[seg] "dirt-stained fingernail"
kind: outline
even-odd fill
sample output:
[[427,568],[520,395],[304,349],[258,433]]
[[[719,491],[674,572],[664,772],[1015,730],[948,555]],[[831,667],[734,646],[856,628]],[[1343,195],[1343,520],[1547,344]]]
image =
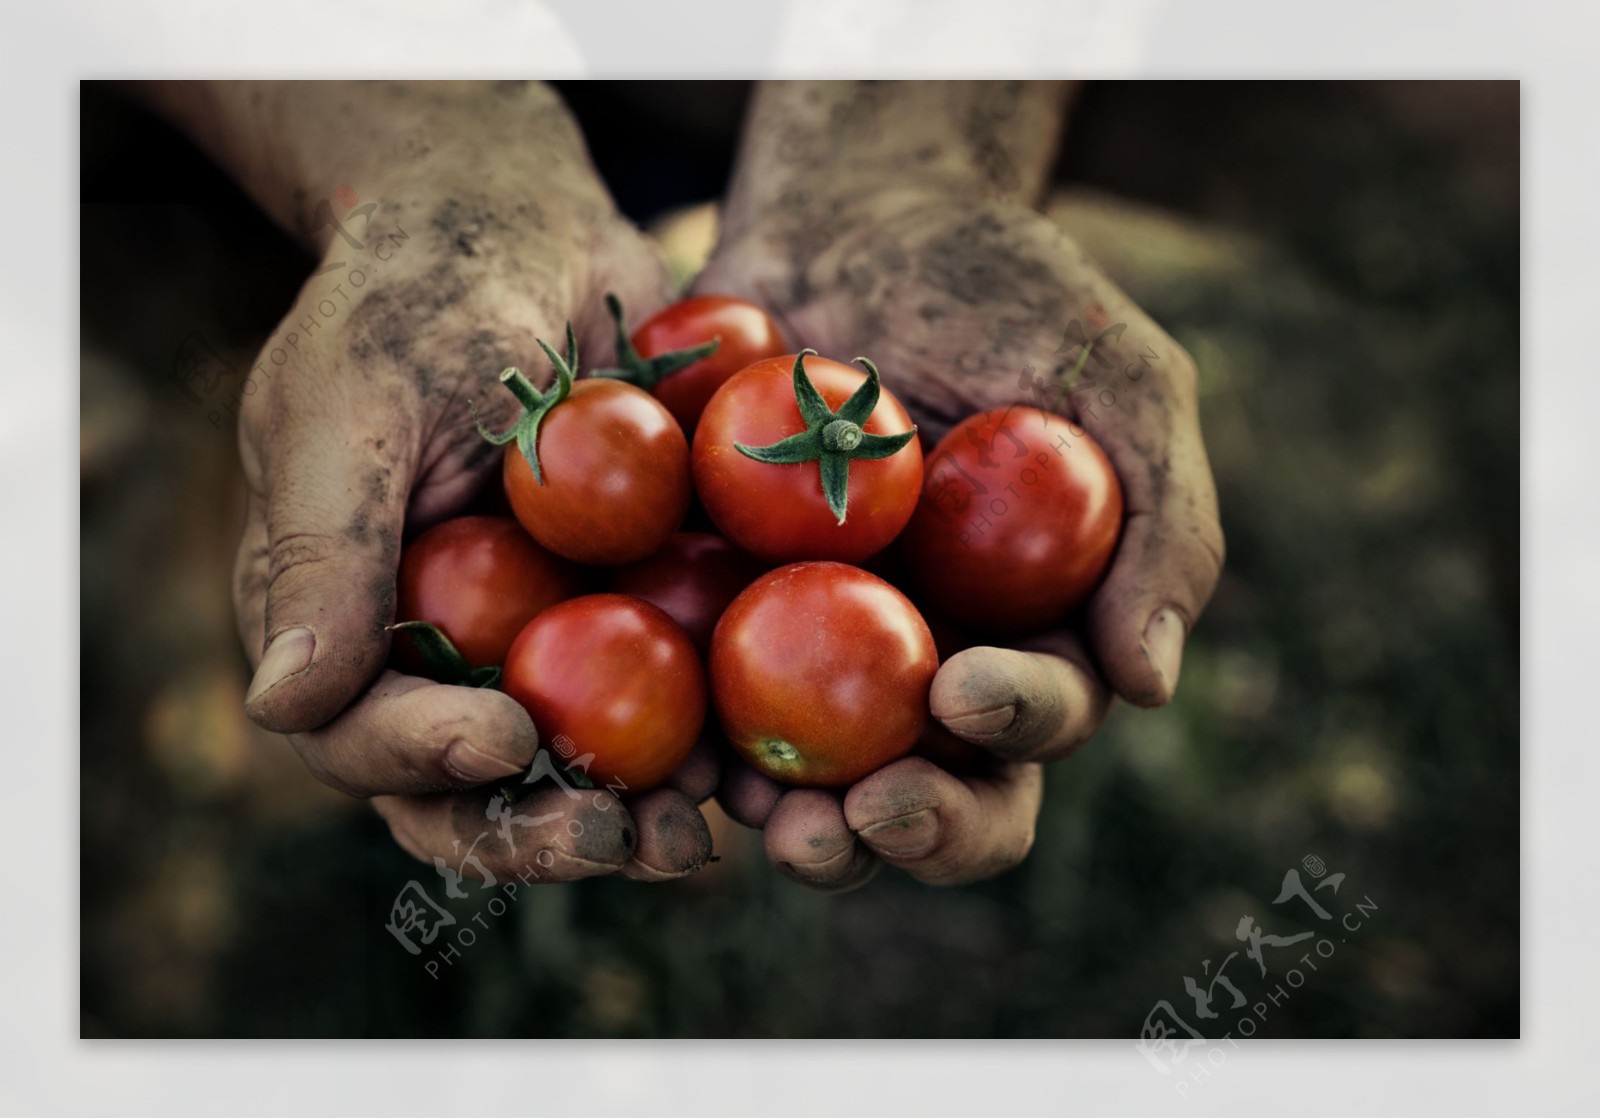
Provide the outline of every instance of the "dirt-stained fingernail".
[[870,851],[857,844],[853,845],[833,858],[820,863],[800,863],[778,862],[774,864],[777,870],[790,879],[810,888],[830,893],[847,891],[863,885],[873,877],[882,864]]
[[679,793],[663,789],[651,793],[629,806],[640,831],[632,859],[623,870],[623,877],[649,881],[664,881],[687,876],[703,869],[712,854],[713,839],[706,819],[696,807]]
[[1185,628],[1181,617],[1172,609],[1164,607],[1155,612],[1148,621],[1143,637],[1142,648],[1148,661],[1162,679],[1164,687],[1164,698],[1170,699],[1178,682],[1185,636]]
[[467,781],[482,783],[513,775],[525,768],[525,763],[510,757],[483,750],[465,739],[456,739],[447,747],[444,758],[446,767],[458,778]]
[[859,835],[875,850],[894,857],[916,858],[926,854],[938,844],[940,830],[938,816],[933,809],[926,809],[873,824],[860,831]]
[[[621,806],[596,796],[592,799],[586,797],[563,823],[554,838],[554,845],[545,848],[551,855],[538,854],[536,864],[543,867],[554,866],[560,877],[584,877],[599,873],[612,873],[626,865],[636,850],[637,834],[630,816]],[[519,805],[518,810],[541,815],[550,801],[532,803],[526,810]]]
[[310,665],[315,651],[315,639],[312,631],[304,627],[296,627],[277,634],[267,646],[246,696],[246,705],[251,704],[288,677],[302,671]]
[[941,720],[950,731],[966,737],[988,737],[1001,733],[1016,720],[1016,705],[1007,704],[995,708],[948,717]]

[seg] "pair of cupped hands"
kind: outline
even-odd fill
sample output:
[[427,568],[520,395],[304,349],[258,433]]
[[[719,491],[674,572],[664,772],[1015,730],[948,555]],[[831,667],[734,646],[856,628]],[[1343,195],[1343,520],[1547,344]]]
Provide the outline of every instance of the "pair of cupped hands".
[[[656,247],[603,199],[508,199],[451,190],[376,201],[363,227],[333,241],[326,258],[341,268],[313,275],[269,347],[296,333],[294,358],[281,367],[264,358],[241,408],[241,453],[250,499],[234,580],[238,623],[256,670],[245,704],[254,722],[286,736],[318,779],[372,803],[409,854],[456,869],[470,850],[481,870],[551,883],[609,874],[657,882],[697,872],[713,853],[701,805],[714,795],[733,820],[764,831],[766,855],[783,874],[809,886],[836,891],[863,884],[886,862],[931,885],[967,883],[1015,867],[1031,850],[1046,764],[1068,757],[1096,732],[1118,696],[1147,708],[1169,702],[1178,683],[1185,640],[1215,585],[1224,555],[1215,492],[1199,429],[1195,367],[1183,350],[1109,282],[1056,225],[1025,206],[937,192],[883,189],[830,203],[822,226],[775,217],[727,233],[691,290],[744,296],[771,311],[790,342],[845,361],[866,354],[927,435],[935,438],[972,411],[1021,403],[1057,410],[1085,428],[1106,448],[1124,487],[1127,522],[1106,581],[1072,624],[1007,648],[975,646],[948,657],[930,689],[930,721],[982,750],[985,763],[957,775],[916,754],[884,767],[847,790],[784,789],[746,767],[714,739],[714,727],[667,786],[626,799],[542,779],[511,807],[496,797],[534,762],[541,736],[522,707],[501,692],[437,684],[387,668],[401,536],[457,514],[483,486],[498,485],[501,451],[479,438],[471,408],[492,428],[507,424],[515,404],[496,382],[507,365],[548,376],[534,339],[560,340],[570,320],[589,369],[615,359],[603,293],[616,292],[636,322],[675,297]],[[1063,390],[1086,333],[1096,341],[1070,392]],[[309,307],[326,297],[337,310],[308,332]],[[355,257],[368,263],[359,289],[347,281]],[[365,253],[389,246],[381,265]]]

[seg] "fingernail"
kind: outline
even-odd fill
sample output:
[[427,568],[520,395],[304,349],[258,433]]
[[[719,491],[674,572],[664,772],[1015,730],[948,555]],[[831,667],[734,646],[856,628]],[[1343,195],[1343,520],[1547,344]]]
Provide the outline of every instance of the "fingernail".
[[1162,608],[1152,615],[1144,632],[1143,649],[1148,661],[1162,679],[1166,698],[1170,698],[1174,691],[1179,677],[1185,633],[1183,622],[1176,612],[1168,608]]
[[284,679],[305,669],[311,663],[315,647],[315,637],[308,628],[298,627],[281,632],[272,639],[265,651],[246,696],[246,704],[251,703],[269,691]]
[[933,849],[939,838],[939,824],[937,815],[933,810],[926,809],[871,825],[860,832],[861,837],[879,851],[897,857],[914,858],[924,855]]
[[945,718],[942,721],[947,728],[959,734],[974,736],[990,736],[1005,730],[1016,718],[1016,709],[1014,705],[1008,704],[997,708]]
[[465,739],[456,739],[447,748],[444,759],[446,767],[460,779],[477,782],[485,782],[512,775],[527,767],[522,763],[483,752]]
[[[851,848],[822,863],[803,863],[775,862],[775,868],[790,879],[810,888],[829,893],[844,892],[858,887],[873,878],[881,864],[870,851],[854,843]],[[842,859],[847,860],[842,871],[837,869]]]

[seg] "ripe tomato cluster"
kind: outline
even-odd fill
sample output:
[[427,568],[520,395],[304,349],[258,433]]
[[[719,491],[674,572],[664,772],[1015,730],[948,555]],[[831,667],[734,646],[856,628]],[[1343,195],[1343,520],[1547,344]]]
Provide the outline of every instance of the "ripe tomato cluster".
[[[543,391],[513,368],[500,377],[523,407],[511,428],[482,437],[505,448],[501,481],[513,516],[468,516],[429,528],[405,547],[398,576],[396,666],[455,685],[501,688],[527,709],[546,744],[591,781],[631,795],[659,785],[687,758],[712,711],[721,734],[749,764],[786,785],[844,787],[938,737],[926,735],[928,692],[940,660],[977,637],[1037,630],[1062,620],[1091,594],[1112,559],[1122,522],[1122,493],[1106,455],[1085,433],[1050,414],[1026,406],[978,413],[960,424],[925,457],[916,426],[864,357],[846,365],[805,350],[788,352],[781,330],[759,306],[721,295],[683,300],[629,332],[619,303],[606,297],[618,334],[618,366],[581,377],[572,329],[563,354],[539,342],[556,375]],[[702,521],[714,531],[685,531],[685,521]]]

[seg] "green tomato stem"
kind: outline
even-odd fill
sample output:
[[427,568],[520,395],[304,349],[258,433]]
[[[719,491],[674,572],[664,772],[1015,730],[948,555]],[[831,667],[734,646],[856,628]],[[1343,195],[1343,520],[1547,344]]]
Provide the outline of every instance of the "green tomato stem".
[[476,401],[472,408],[474,420],[481,437],[493,445],[500,446],[515,440],[539,485],[545,484],[537,451],[538,432],[543,418],[570,395],[578,364],[578,351],[574,332],[570,321],[566,329],[566,356],[558,354],[541,338],[536,341],[551,363],[556,375],[554,384],[542,393],[516,368],[506,368],[499,377],[500,381],[517,399],[522,406],[521,414],[505,432],[496,433],[487,428],[477,416]]
[[864,433],[860,426],[847,420],[839,419],[828,424],[822,431],[822,444],[827,451],[848,452],[858,447],[862,441]]

